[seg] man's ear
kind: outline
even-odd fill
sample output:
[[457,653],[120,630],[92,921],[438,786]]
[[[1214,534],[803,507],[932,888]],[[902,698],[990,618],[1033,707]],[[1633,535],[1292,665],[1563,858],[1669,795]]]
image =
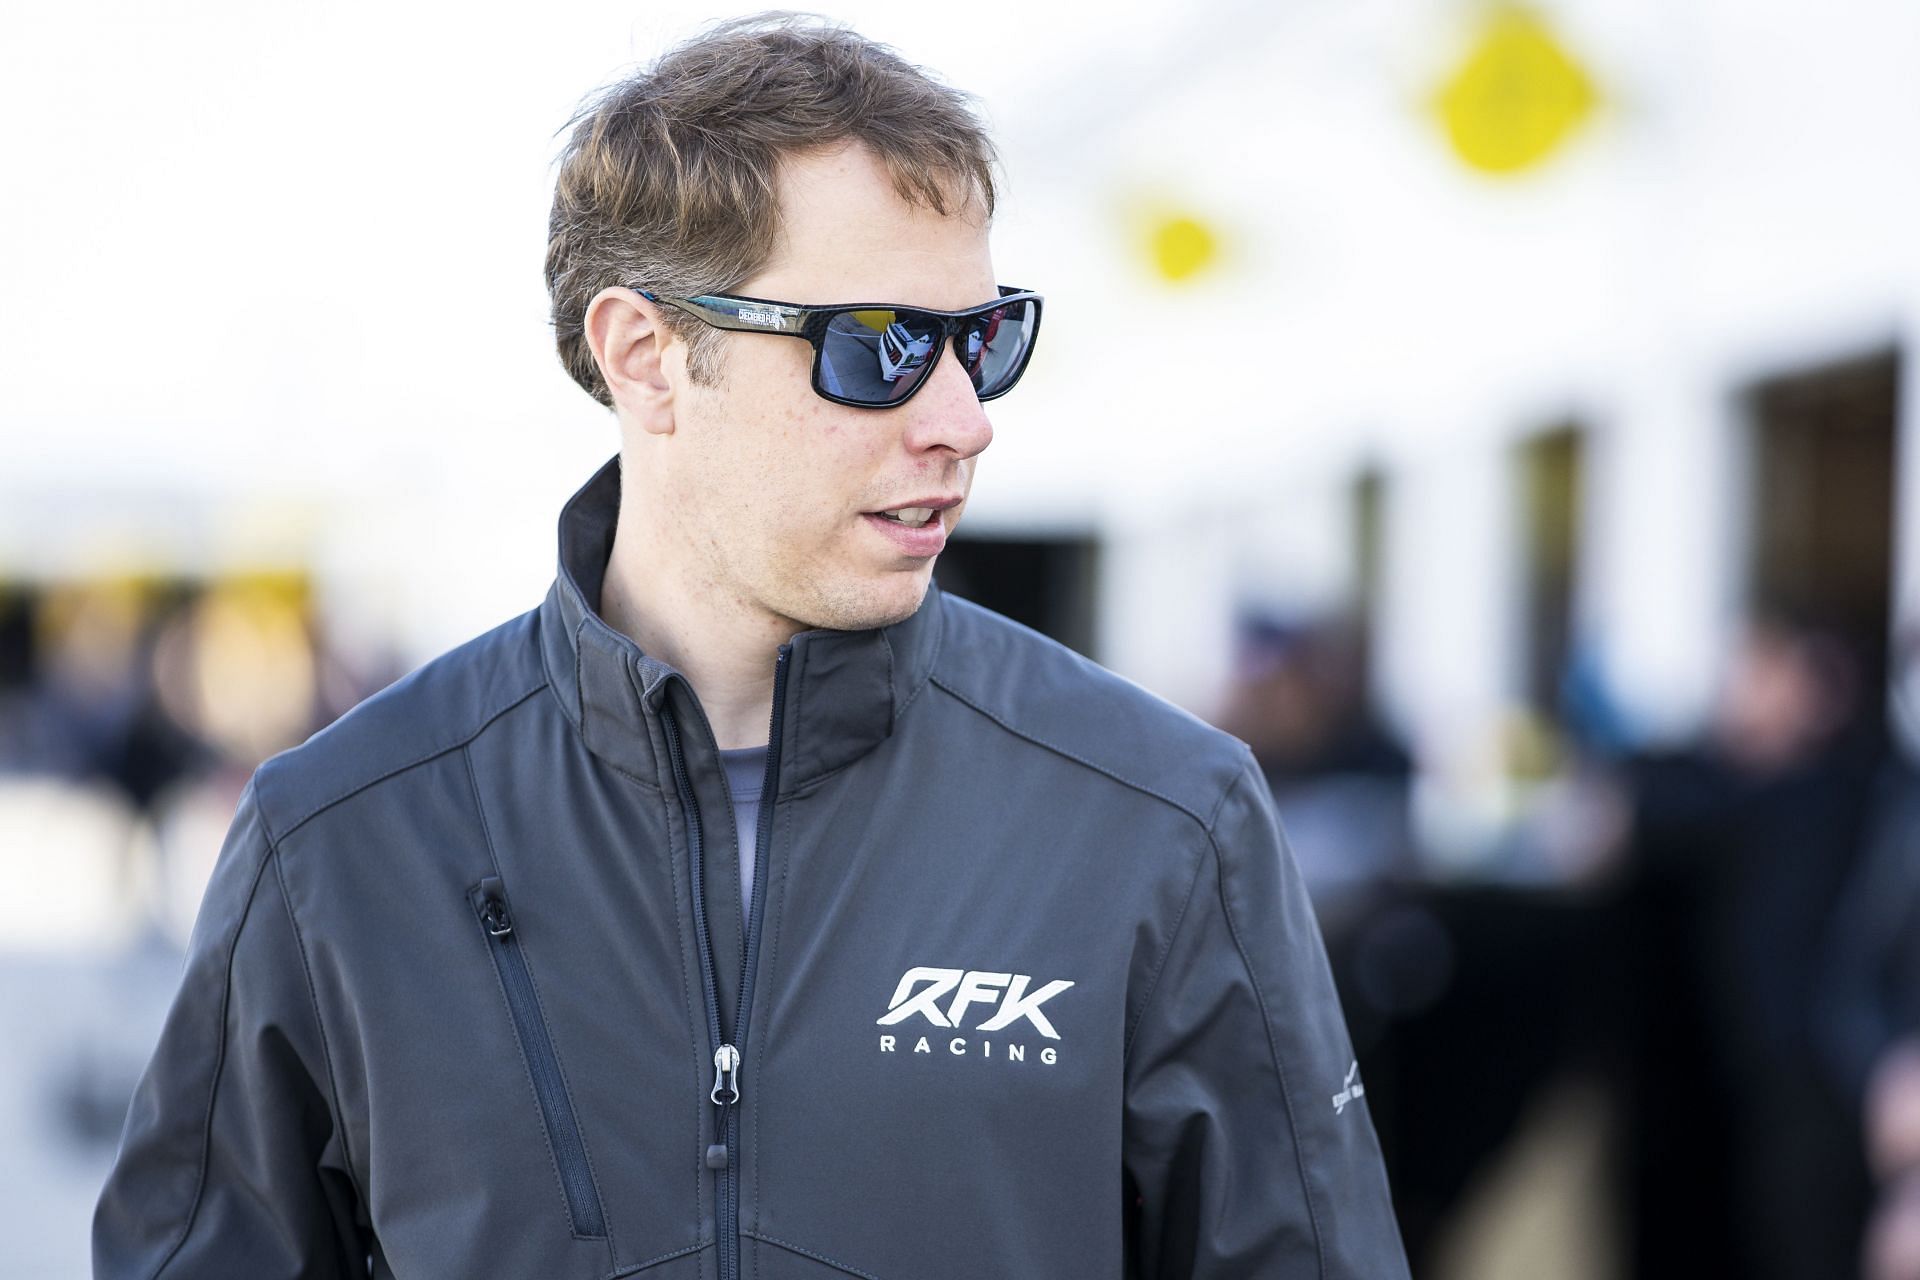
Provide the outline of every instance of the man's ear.
[[584,336],[617,408],[645,431],[665,435],[673,430],[674,379],[670,379],[668,365],[682,345],[663,324],[660,309],[633,289],[609,286],[592,298],[584,318]]

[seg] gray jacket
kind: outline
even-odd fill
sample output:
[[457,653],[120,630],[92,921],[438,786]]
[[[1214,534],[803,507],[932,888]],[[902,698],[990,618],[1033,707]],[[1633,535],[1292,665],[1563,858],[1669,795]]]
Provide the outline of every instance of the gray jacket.
[[1407,1273],[1378,1149],[1318,931],[1263,781],[1245,745],[1037,634],[933,587],[915,616],[882,630],[801,632],[779,650],[752,904],[742,913],[727,785],[707,720],[687,681],[596,616],[618,505],[619,471],[609,462],[563,510],[558,578],[541,606],[429,663],[252,775],[207,891],[174,1007],[133,1103],[93,1227],[96,1276],[103,1279],[343,1277],[709,1280],[1401,1277]]

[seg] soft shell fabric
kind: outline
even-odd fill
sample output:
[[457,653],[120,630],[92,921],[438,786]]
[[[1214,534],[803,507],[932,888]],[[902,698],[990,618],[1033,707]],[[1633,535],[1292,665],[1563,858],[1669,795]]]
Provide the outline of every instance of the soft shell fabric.
[[[610,461],[562,512],[559,576],[541,606],[429,663],[253,774],[206,892],[176,1003],[134,1098],[93,1231],[100,1280],[327,1277],[750,1280],[955,1280],[982,1277],[1385,1280],[1407,1274],[1367,1103],[1314,918],[1262,777],[1245,745],[1040,635],[934,587],[912,618],[880,630],[801,632],[783,649],[774,786],[763,797],[756,910],[743,918],[735,836],[717,747],[690,686],[596,614],[619,504],[619,472]],[[718,1036],[738,1041],[737,1104],[715,1106]]]

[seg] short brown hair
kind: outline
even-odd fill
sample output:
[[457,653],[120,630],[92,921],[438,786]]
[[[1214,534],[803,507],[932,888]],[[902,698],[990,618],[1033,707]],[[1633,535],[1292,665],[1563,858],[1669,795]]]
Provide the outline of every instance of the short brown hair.
[[[849,141],[863,144],[879,158],[902,198],[946,215],[978,198],[990,218],[995,204],[994,149],[967,95],[942,83],[889,48],[808,14],[769,13],[726,22],[664,54],[655,64],[592,95],[569,123],[572,132],[559,158],[545,267],[558,352],[569,374],[604,406],[613,402],[584,335],[585,309],[602,288],[638,284],[678,296],[726,291],[764,268],[779,238],[777,173],[787,155]],[[716,381],[711,330],[677,310],[666,309],[666,322],[688,342],[694,380]]]

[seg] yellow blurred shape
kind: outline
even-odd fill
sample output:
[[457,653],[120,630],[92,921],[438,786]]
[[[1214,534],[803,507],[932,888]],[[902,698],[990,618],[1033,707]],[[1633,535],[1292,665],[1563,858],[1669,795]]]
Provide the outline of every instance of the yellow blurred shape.
[[162,702],[176,720],[238,760],[252,763],[298,741],[309,726],[319,676],[307,624],[308,587],[300,576],[264,571],[238,575],[213,585],[162,636],[155,657],[156,682]]
[[1185,214],[1170,214],[1153,219],[1149,234],[1149,249],[1155,269],[1164,280],[1175,283],[1186,282],[1207,269],[1217,259],[1219,252],[1218,239],[1211,228],[1193,216]]
[[1594,82],[1543,21],[1525,8],[1494,9],[1465,60],[1440,89],[1435,105],[1454,150],[1469,165],[1487,174],[1519,173],[1544,161],[1592,114],[1599,100]]
[[1509,779],[1530,782],[1544,781],[1554,776],[1562,765],[1562,745],[1553,725],[1531,707],[1517,706],[1506,711],[1499,724],[1500,747]]
[[885,331],[894,323],[897,313],[890,309],[871,309],[851,312],[852,317],[862,325],[877,333]]
[[48,656],[48,666],[70,687],[94,691],[116,688],[125,682],[139,644],[142,627],[158,593],[154,582],[131,573],[118,573],[89,580],[57,584],[46,592],[36,626],[36,643]]
[[298,616],[304,616],[311,606],[311,588],[307,576],[297,569],[255,568],[230,572],[220,579],[219,592],[222,596],[241,601],[253,607],[276,609]]

